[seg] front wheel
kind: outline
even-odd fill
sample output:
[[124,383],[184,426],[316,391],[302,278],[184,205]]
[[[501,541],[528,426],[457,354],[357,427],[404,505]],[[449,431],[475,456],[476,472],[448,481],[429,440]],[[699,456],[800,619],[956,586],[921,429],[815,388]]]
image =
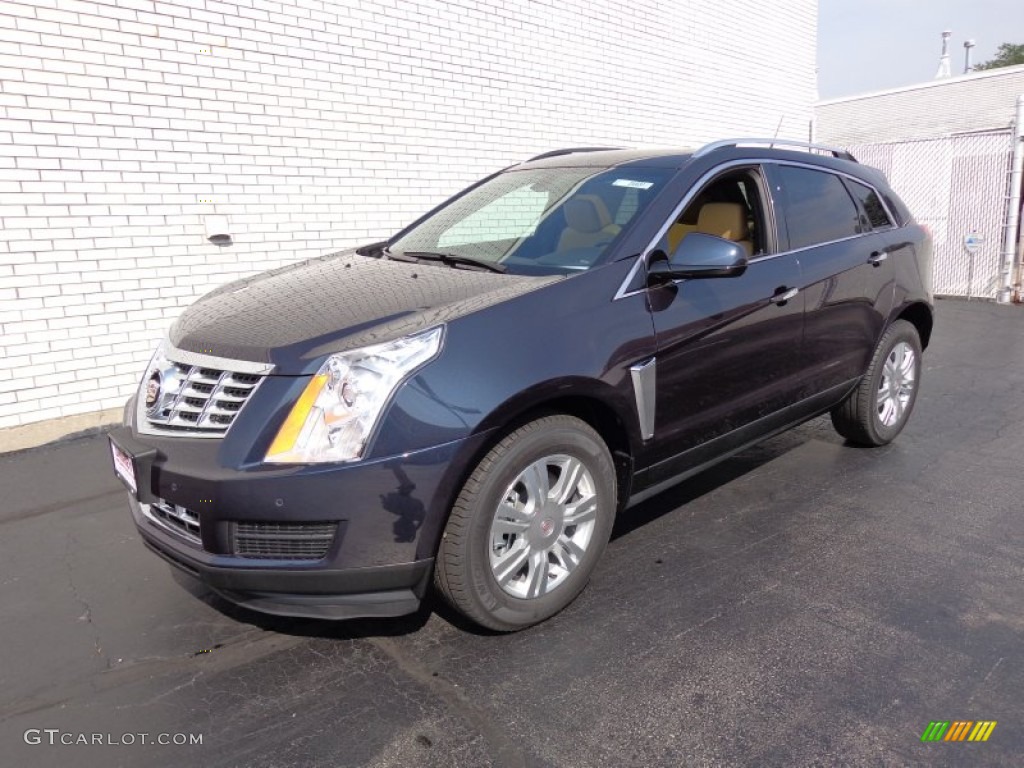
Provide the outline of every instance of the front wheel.
[[547,619],[567,606],[582,591],[610,536],[616,508],[615,470],[609,451],[599,435],[586,423],[571,416],[555,415],[533,421],[507,435],[482,460],[466,482],[454,506],[438,550],[434,583],[452,607],[482,626],[501,631],[515,631]]
[[912,323],[897,319],[884,333],[877,346],[865,376],[847,399],[831,411],[832,422],[838,433],[857,445],[878,446],[891,442],[902,430],[909,418],[916,400],[920,381],[922,349],[919,335]]

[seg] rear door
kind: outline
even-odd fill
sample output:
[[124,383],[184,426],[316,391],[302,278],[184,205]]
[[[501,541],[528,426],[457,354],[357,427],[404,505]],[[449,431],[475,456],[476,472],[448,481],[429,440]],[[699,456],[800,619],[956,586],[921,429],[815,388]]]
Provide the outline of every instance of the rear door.
[[[800,397],[809,397],[849,383],[864,373],[892,306],[894,286],[892,261],[887,253],[885,240],[876,233],[864,205],[871,205],[873,214],[877,214],[866,184],[848,188],[846,177],[823,168],[778,162],[768,168],[780,222],[780,236],[785,238],[788,252],[798,255],[801,268],[800,289],[805,298],[805,315],[803,349],[805,374],[801,386]],[[854,188],[863,203],[850,192]]]

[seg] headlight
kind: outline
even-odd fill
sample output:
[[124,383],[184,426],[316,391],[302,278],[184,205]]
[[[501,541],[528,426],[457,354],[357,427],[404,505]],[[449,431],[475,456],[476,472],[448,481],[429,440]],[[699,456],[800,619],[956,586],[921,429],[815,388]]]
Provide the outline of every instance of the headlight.
[[386,403],[399,384],[419,367],[434,358],[442,345],[443,327],[439,326],[425,332],[393,341],[331,356],[308,384],[279,430],[265,457],[268,463],[300,463],[352,461],[361,458],[368,439]]

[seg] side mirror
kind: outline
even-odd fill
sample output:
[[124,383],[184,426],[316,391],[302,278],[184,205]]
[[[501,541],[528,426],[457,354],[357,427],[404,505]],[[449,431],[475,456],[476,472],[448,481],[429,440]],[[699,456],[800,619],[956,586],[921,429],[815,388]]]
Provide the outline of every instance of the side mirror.
[[662,251],[656,251],[651,255],[656,258],[648,265],[648,280],[654,282],[662,282],[678,279],[696,279],[722,277],[737,277],[744,273],[748,264],[748,259],[745,249],[735,242],[715,236],[696,232],[692,232],[685,236],[670,258]]

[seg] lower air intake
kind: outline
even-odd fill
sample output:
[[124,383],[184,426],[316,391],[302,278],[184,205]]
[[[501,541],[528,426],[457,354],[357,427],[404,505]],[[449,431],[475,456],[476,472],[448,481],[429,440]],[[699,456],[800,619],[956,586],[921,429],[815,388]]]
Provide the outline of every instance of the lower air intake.
[[291,523],[240,522],[234,524],[234,554],[240,557],[258,559],[315,560],[323,559],[328,553],[336,535],[338,527],[338,521],[325,522]]

